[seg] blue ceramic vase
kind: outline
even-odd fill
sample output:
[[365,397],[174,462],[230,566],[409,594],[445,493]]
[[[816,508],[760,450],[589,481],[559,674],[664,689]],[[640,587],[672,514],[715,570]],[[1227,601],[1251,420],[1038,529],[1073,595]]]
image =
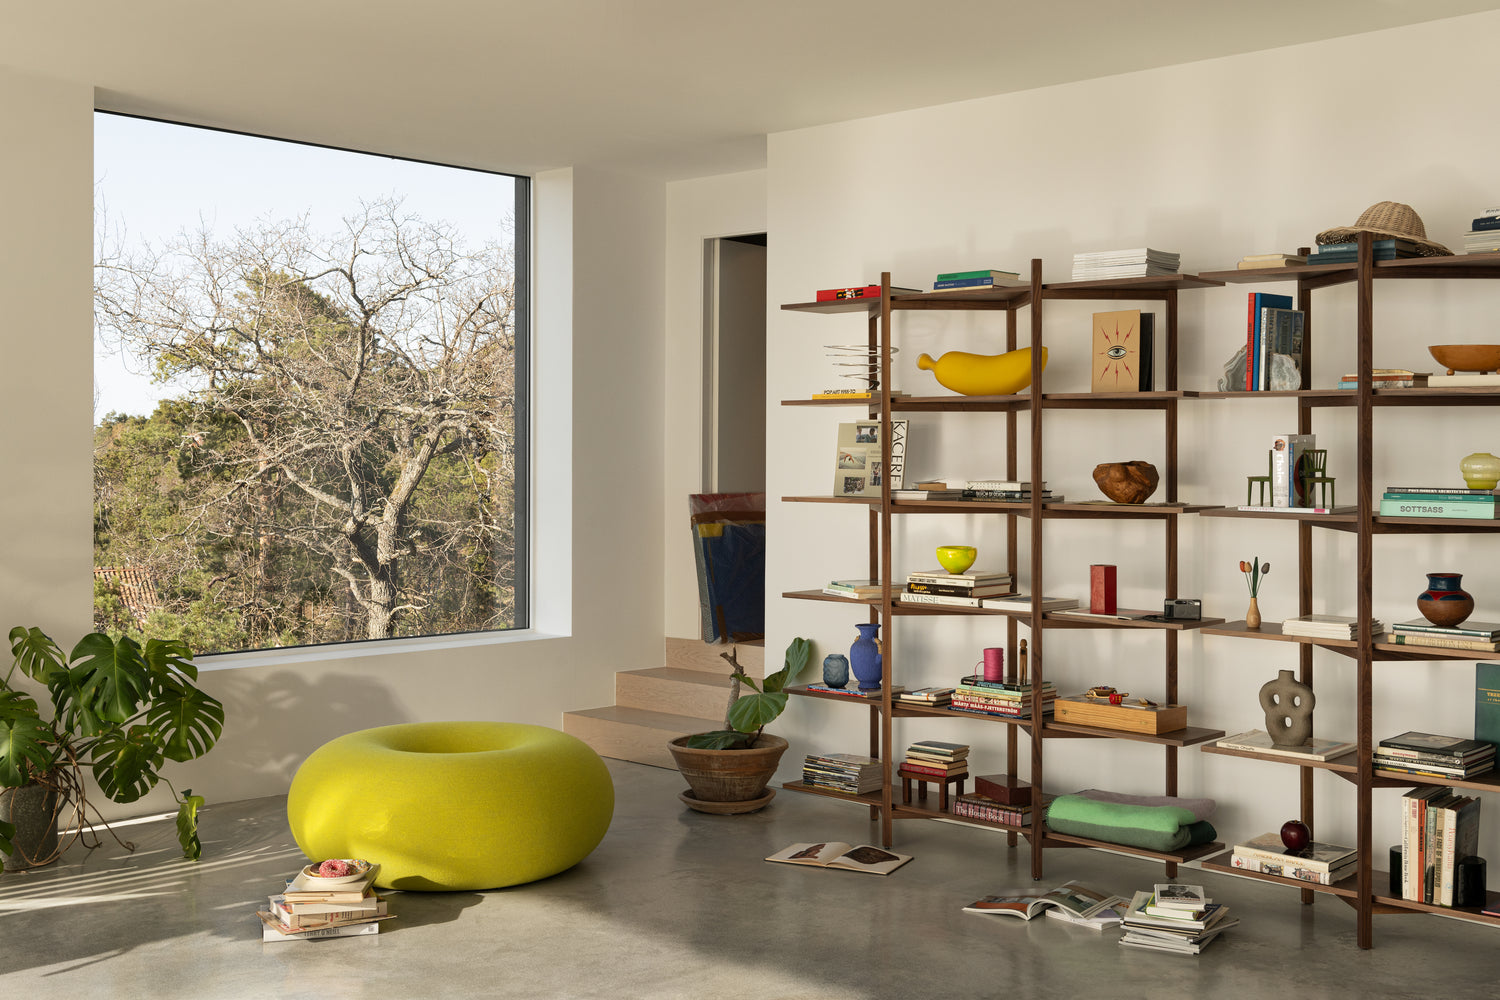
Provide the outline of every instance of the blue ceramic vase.
[[871,692],[880,690],[882,681],[883,661],[880,642],[878,637],[879,623],[864,623],[855,625],[860,634],[850,648],[849,660],[860,691]]
[[1421,614],[1437,627],[1455,627],[1468,618],[1474,607],[1473,597],[1460,588],[1462,573],[1428,573],[1428,587],[1417,599],[1417,608]]
[[839,653],[830,653],[823,659],[823,683],[832,689],[843,689],[847,684],[850,676],[848,658]]

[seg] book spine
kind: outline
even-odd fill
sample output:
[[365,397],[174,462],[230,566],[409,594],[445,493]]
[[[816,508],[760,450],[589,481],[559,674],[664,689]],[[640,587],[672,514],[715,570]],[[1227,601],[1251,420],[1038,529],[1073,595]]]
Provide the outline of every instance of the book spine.
[[1378,514],[1386,516],[1483,519],[1495,519],[1497,508],[1493,502],[1455,501],[1415,501],[1382,499]]
[[1334,862],[1318,861],[1263,849],[1248,845],[1236,844],[1233,848],[1233,857],[1260,860],[1284,865],[1301,867],[1312,871],[1327,872],[1337,867],[1347,866],[1350,862],[1348,858],[1341,858]]
[[1500,229],[1500,218],[1489,216],[1481,216],[1473,219],[1471,224],[1474,231],[1478,231],[1495,230]]
[[911,772],[918,775],[945,778],[967,776],[967,765],[953,770],[949,770],[939,767],[903,762],[899,768],[899,772]]
[[992,275],[982,277],[951,279],[939,279],[934,281],[933,290],[939,290],[958,288],[988,288],[996,286],[996,282]]
[[1257,304],[1257,293],[1249,293],[1248,298],[1247,332],[1246,339],[1245,374],[1243,388],[1247,391],[1252,390],[1254,369],[1253,362],[1255,346],[1255,327]]
[[[963,490],[994,490],[1030,492],[1033,488],[1033,484],[1029,482],[989,480],[971,480],[964,483]],[[1045,491],[1047,483],[1043,482],[1040,487]]]
[[1379,743],[1374,751],[1377,756],[1385,756],[1413,762],[1422,762],[1445,766],[1461,767],[1467,762],[1471,763],[1478,759],[1489,759],[1492,754],[1475,754],[1467,758],[1457,755],[1420,751],[1397,747],[1388,747]]
[[969,271],[940,273],[936,275],[936,281],[957,281],[979,279],[991,280],[997,278],[1006,278],[1015,279],[1019,277],[1019,273],[1002,271],[991,269],[982,269]]
[[1427,634],[1457,638],[1478,639],[1493,641],[1500,639],[1500,632],[1487,628],[1465,628],[1461,626],[1440,626],[1424,622],[1415,622],[1396,623],[1391,630],[1400,634]]
[[1464,639],[1439,636],[1426,633],[1390,633],[1386,638],[1386,643],[1475,651],[1495,652],[1500,651],[1500,642],[1477,639]]
[[1420,486],[1391,486],[1386,489],[1386,494],[1435,494],[1459,496],[1464,495],[1495,498],[1500,496],[1495,490],[1460,488],[1451,488]]
[[1117,610],[1117,566],[1109,564],[1095,564],[1091,566],[1090,611],[1094,614],[1114,614]]
[[1382,500],[1415,501],[1427,501],[1443,503],[1459,503],[1470,504],[1476,507],[1492,507],[1500,502],[1500,498],[1494,498],[1468,497],[1457,495],[1432,492],[1426,493],[1388,491],[1382,495]]
[[908,604],[924,604],[978,608],[983,598],[945,595],[940,594],[904,592],[899,595],[900,602]]
[[881,290],[881,285],[870,285],[859,287],[852,287],[818,290],[816,294],[816,301],[835,301],[851,299],[880,298]]
[[1282,862],[1255,857],[1248,857],[1235,853],[1231,859],[1232,866],[1246,871],[1277,875],[1316,884],[1328,885],[1341,881],[1354,871],[1354,866],[1347,866],[1333,870],[1320,870],[1307,867],[1299,863],[1299,859],[1292,859]]
[[944,584],[913,580],[907,582],[906,591],[912,594],[930,594],[944,596],[967,597],[980,597],[1003,596],[1009,589],[1008,585],[992,585],[974,586],[959,584]]

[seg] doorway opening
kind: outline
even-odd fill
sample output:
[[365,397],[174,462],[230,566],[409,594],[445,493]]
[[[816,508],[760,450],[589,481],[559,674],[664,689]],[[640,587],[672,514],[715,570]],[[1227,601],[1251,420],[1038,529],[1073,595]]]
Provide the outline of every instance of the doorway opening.
[[761,492],[765,489],[766,421],[766,233],[709,238],[704,240],[703,393],[703,480],[705,493]]

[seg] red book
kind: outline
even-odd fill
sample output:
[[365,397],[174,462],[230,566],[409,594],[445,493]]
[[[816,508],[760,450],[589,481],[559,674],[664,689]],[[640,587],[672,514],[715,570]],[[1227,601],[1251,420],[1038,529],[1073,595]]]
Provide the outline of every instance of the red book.
[[877,284],[858,287],[850,287],[819,290],[816,294],[816,301],[834,301],[848,299],[879,298],[881,291],[881,286]]
[[1115,614],[1117,610],[1117,596],[1116,583],[1117,569],[1115,565],[1105,564],[1093,564],[1091,570],[1090,612],[1096,614]]
[[1256,296],[1253,292],[1248,297],[1248,313],[1244,388],[1248,390],[1254,390],[1253,367],[1253,359],[1256,346],[1255,342]]

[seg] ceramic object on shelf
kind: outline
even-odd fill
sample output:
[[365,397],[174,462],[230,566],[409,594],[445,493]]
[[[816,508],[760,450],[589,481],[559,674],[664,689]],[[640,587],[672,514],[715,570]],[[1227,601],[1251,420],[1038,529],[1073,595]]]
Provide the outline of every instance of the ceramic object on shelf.
[[960,545],[943,545],[936,548],[936,557],[943,569],[952,574],[962,574],[971,567],[977,557],[977,550],[974,546]]
[[859,632],[859,636],[850,647],[849,661],[860,691],[865,692],[877,691],[881,688],[883,672],[883,659],[881,645],[878,636],[880,623],[857,623],[855,627]]
[[1312,689],[1296,679],[1291,669],[1282,669],[1276,678],[1263,685],[1259,693],[1259,701],[1265,713],[1266,728],[1274,745],[1280,747],[1295,748],[1304,746],[1312,734],[1312,713],[1316,699]]
[[847,685],[850,675],[848,658],[839,653],[829,653],[823,660],[823,681],[829,688],[842,689]]
[[1137,460],[1128,462],[1102,463],[1093,470],[1093,478],[1103,494],[1115,503],[1136,504],[1145,502],[1155,491],[1159,482],[1159,474],[1154,466],[1144,461]]
[[1461,588],[1462,573],[1428,573],[1428,587],[1417,597],[1417,609],[1428,621],[1437,626],[1446,628],[1457,626],[1469,617],[1474,607],[1473,597]]
[[1431,345],[1428,349],[1433,358],[1446,368],[1446,374],[1452,375],[1458,372],[1500,372],[1500,345],[1490,344],[1462,344],[1460,345]]
[[[964,395],[1008,395],[1017,393],[1031,384],[1032,351],[1030,347],[995,355],[982,355],[956,351],[946,352],[935,360],[927,353],[920,354],[917,362],[919,369],[932,371],[937,381],[946,388]],[[1041,366],[1044,370],[1047,360],[1047,347],[1042,347]]]
[[1461,460],[1459,468],[1469,489],[1478,489],[1493,490],[1500,482],[1500,458],[1490,453],[1473,453]]

